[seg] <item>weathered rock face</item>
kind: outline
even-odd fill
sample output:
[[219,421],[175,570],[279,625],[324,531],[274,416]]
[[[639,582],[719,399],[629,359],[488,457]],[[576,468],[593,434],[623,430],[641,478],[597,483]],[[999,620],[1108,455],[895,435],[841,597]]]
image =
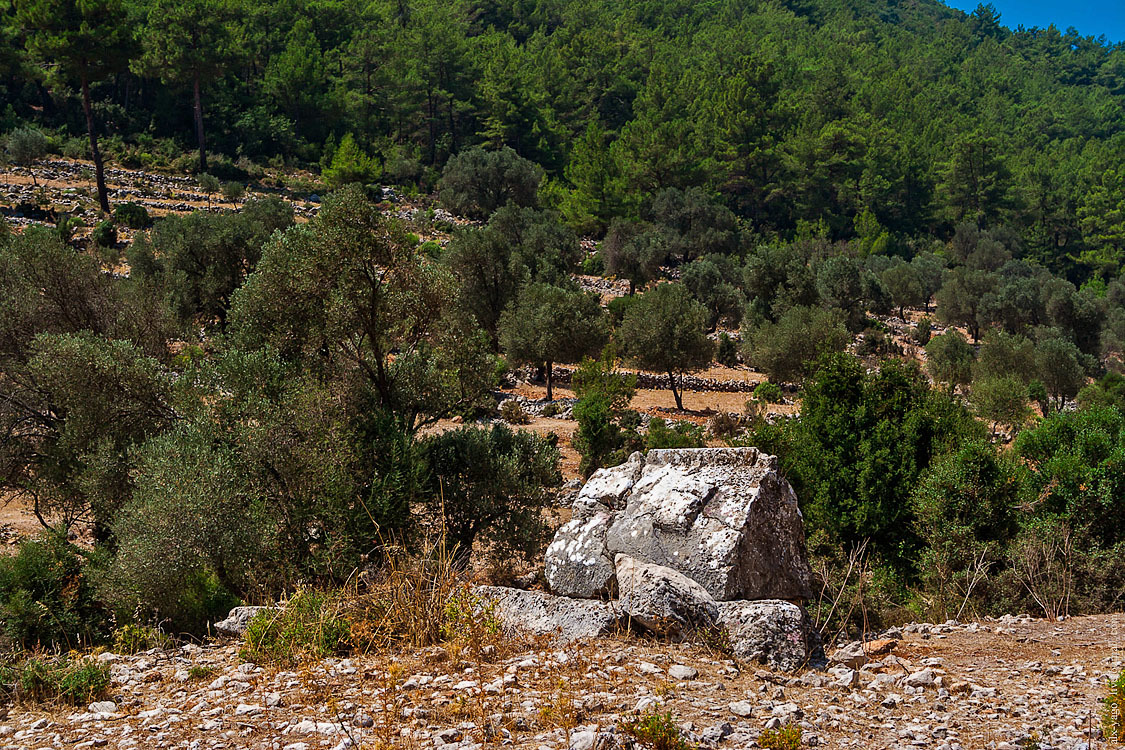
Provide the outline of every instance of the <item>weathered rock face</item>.
[[492,613],[506,631],[523,631],[538,635],[555,635],[559,643],[568,643],[583,638],[589,638],[607,634],[616,629],[621,619],[620,608],[614,603],[592,600],[577,600],[555,596],[542,592],[490,586],[476,587],[476,592],[482,599],[492,604]]
[[220,635],[241,636],[246,632],[249,622],[260,612],[276,608],[272,607],[252,606],[239,606],[231,609],[226,619],[215,623],[214,628]]
[[752,448],[652,450],[646,457],[635,453],[626,464],[596,472],[574,501],[574,518],[560,529],[546,553],[546,576],[551,589],[558,594],[583,598],[613,595],[617,584],[612,558],[618,553],[675,570],[702,585],[715,600],[754,599],[803,599],[811,596],[802,519],[792,487],[778,474],[777,459]]
[[786,601],[765,600],[718,602],[719,620],[727,634],[736,657],[745,661],[756,661],[784,671],[795,671],[807,663],[812,655],[814,641],[808,616],[801,607]]
[[702,586],[671,568],[644,563],[622,553],[615,557],[615,567],[620,597],[618,601],[622,613],[632,621],[655,633],[675,637],[684,636],[694,629],[715,627],[718,615],[718,610],[712,597]]

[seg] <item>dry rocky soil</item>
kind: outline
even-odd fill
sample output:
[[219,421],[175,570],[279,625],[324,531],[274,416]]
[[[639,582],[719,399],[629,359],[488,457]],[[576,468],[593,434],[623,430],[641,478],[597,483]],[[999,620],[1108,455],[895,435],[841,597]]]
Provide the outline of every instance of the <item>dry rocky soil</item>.
[[1099,711],[1107,679],[1125,667],[1125,614],[1050,621],[1021,616],[968,624],[912,625],[882,634],[867,657],[853,649],[851,667],[837,662],[790,676],[735,662],[699,646],[651,642],[625,636],[591,640],[559,651],[543,640],[484,647],[485,656],[463,660],[444,649],[325,660],[288,671],[242,662],[237,642],[213,642],[127,656],[100,653],[112,670],[112,699],[80,709],[16,704],[0,723],[0,748],[267,748],[297,750],[358,747],[457,748],[500,747],[576,750],[623,746],[619,723],[635,712],[669,711],[685,737],[702,747],[753,748],[764,728],[791,723],[801,727],[805,747],[856,748],[1008,749],[1029,747],[1075,750],[1111,747],[1099,734]]

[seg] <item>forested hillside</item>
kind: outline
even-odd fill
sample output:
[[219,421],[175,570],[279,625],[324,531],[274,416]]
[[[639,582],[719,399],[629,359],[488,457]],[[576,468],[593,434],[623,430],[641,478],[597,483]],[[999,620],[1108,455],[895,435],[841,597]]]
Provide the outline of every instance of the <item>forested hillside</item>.
[[[580,481],[658,448],[758,447],[796,495],[809,561],[810,621],[827,642],[899,624],[1033,612],[1051,619],[1121,610],[1125,591],[1125,47],[1054,30],[1008,30],[989,5],[967,15],[930,0],[658,1],[585,0],[12,0],[0,19],[0,509],[31,523],[19,534],[0,518],[0,620],[0,696],[86,704],[110,690],[109,663],[28,655],[110,644],[120,652],[166,647],[170,635],[204,639],[235,605],[285,605],[249,619],[244,659],[287,666],[328,656],[450,647],[492,626],[470,584],[488,580],[558,594],[540,554],[550,531],[589,509]],[[690,636],[721,653],[737,653],[704,623]],[[739,502],[756,503],[760,485],[737,480]]]
[[15,0],[4,15],[0,62],[0,132],[28,121],[53,133],[59,150],[75,157],[89,154],[83,83],[88,84],[90,121],[107,152],[138,166],[189,169],[237,178],[249,162],[330,167],[336,154],[368,179],[432,188],[447,158],[471,145],[506,146],[543,167],[550,179],[543,191],[577,229],[600,234],[615,216],[642,217],[661,188],[701,187],[731,208],[754,234],[790,236],[805,224],[823,223],[832,240],[868,236],[889,248],[949,236],[961,220],[1009,227],[1020,236],[1020,254],[1080,282],[1092,274],[1117,275],[1125,252],[1122,159],[1125,149],[1125,49],[1055,28],[1010,31],[986,5],[967,15],[930,0],[713,1],[465,0],[291,0],[275,3],[234,0],[101,0],[78,6],[59,0]]

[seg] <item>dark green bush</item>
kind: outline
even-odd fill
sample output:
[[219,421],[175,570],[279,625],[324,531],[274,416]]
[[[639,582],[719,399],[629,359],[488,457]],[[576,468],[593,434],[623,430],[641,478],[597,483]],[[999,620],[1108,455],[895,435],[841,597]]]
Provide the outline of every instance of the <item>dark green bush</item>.
[[540,168],[507,147],[492,152],[478,147],[460,152],[448,161],[442,174],[440,195],[443,204],[453,213],[484,220],[509,202],[519,206],[535,206],[538,200],[537,193],[542,175]]
[[625,458],[621,453],[625,444],[621,423],[624,411],[635,393],[636,375],[620,375],[615,369],[616,361],[612,348],[608,347],[599,359],[585,359],[573,374],[573,385],[579,400],[573,410],[573,415],[579,426],[573,440],[574,447],[581,455],[580,472],[587,477],[597,469],[618,463]]
[[768,403],[780,403],[782,400],[782,392],[779,385],[767,381],[761,383],[756,386],[753,392],[754,398],[761,402]]
[[74,649],[103,642],[109,634],[109,615],[96,598],[88,576],[88,563],[78,554],[78,550],[59,535],[47,533],[38,538],[22,542],[14,556],[0,558],[0,619],[6,636],[24,649]]
[[538,552],[546,530],[541,513],[549,499],[549,489],[562,483],[558,468],[559,454],[554,436],[543,437],[527,431],[514,431],[499,423],[490,429],[466,427],[426,439],[420,447],[430,477],[426,487],[426,504],[436,527],[443,528],[450,548],[455,549],[458,561],[467,561],[479,539],[494,558],[505,559],[518,554],[528,559]]
[[117,241],[117,232],[116,227],[112,219],[104,219],[97,224],[93,230],[91,236],[92,241],[99,247],[110,248],[116,245]]
[[604,275],[605,269],[605,265],[601,253],[595,252],[586,255],[582,260],[581,265],[581,270],[583,274],[595,276],[600,276]]
[[704,432],[702,427],[688,422],[676,422],[670,425],[662,418],[653,418],[649,424],[646,439],[646,449],[699,448],[704,446]]
[[116,206],[114,213],[114,220],[118,223],[135,230],[147,229],[154,223],[147,209],[143,206],[134,202],[126,202]]
[[735,367],[738,363],[738,347],[735,341],[726,333],[724,332],[719,335],[716,357],[716,361],[725,366],[730,367]]

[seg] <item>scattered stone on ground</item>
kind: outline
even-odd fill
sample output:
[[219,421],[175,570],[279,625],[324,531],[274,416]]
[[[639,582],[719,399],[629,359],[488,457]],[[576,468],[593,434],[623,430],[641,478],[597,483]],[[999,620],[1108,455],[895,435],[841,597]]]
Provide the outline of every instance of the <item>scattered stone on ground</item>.
[[829,748],[905,748],[1016,750],[1035,733],[1041,749],[1090,750],[1107,746],[1098,737],[1098,711],[1108,677],[1125,668],[1125,615],[1068,618],[1060,623],[1015,616],[966,624],[912,625],[890,634],[897,647],[855,670],[840,664],[794,676],[748,666],[699,645],[607,637],[584,640],[564,649],[542,643],[508,644],[484,662],[454,654],[440,660],[422,652],[326,660],[284,670],[242,662],[235,642],[104,658],[112,673],[111,695],[88,706],[70,707],[16,703],[0,723],[0,748],[160,748],[164,750],[270,749],[343,750],[349,747],[479,748],[488,726],[494,744],[538,750],[620,747],[619,723],[637,709],[670,712],[688,739],[707,748],[752,748],[762,729],[792,723],[802,728],[805,746]]

